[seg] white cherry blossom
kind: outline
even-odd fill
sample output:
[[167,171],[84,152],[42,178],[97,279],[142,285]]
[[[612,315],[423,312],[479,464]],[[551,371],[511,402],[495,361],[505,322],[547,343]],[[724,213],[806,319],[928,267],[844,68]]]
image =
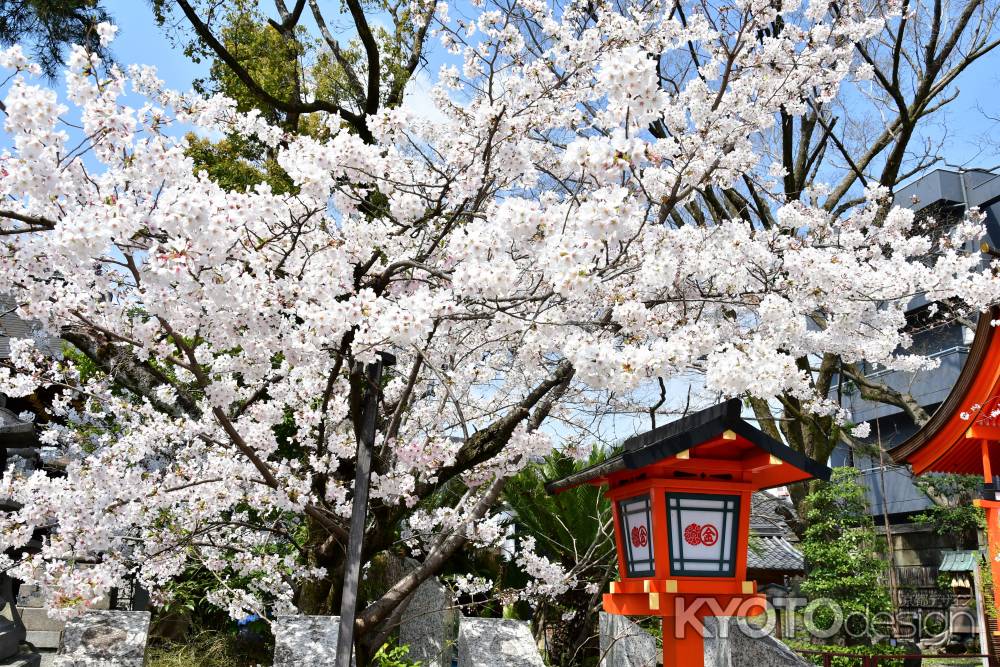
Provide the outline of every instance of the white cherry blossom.
[[[914,294],[957,300],[980,310],[998,299],[995,269],[962,248],[983,230],[975,212],[945,244],[923,236],[907,210],[886,208],[884,191],[871,190],[853,210],[835,214],[802,201],[770,201],[777,225],[758,229],[737,218],[716,224],[700,222],[685,211],[699,188],[779,175],[758,147],[779,112],[802,113],[804,90],[832,100],[855,63],[852,43],[879,30],[883,20],[848,2],[832,17],[825,2],[778,4],[754,0],[723,8],[725,23],[692,6],[684,24],[670,3],[571,3],[558,14],[542,1],[521,3],[539,29],[540,51],[492,11],[459,29],[438,4],[438,35],[463,57],[464,67],[450,66],[433,96],[443,118],[429,121],[395,109],[367,119],[377,143],[367,144],[332,115],[321,120],[331,132],[292,137],[229,100],[166,91],[151,67],[115,68],[79,47],[70,53],[65,91],[49,90],[17,46],[0,53],[0,62],[12,75],[3,92],[10,149],[0,156],[0,281],[24,318],[37,320],[104,363],[103,372],[85,372],[73,359],[45,359],[27,343],[15,342],[11,364],[0,367],[0,392],[18,397],[44,386],[60,388],[40,437],[69,460],[63,479],[7,472],[0,489],[23,506],[0,519],[0,542],[21,548],[38,527],[57,526],[40,551],[11,566],[13,575],[42,587],[50,603],[67,615],[85,608],[131,575],[159,597],[195,554],[221,581],[212,601],[236,616],[265,607],[290,609],[296,584],[323,574],[297,551],[296,533],[307,519],[336,530],[349,517],[355,442],[351,366],[391,351],[398,361],[387,373],[372,489],[373,504],[416,554],[432,553],[441,536],[458,531],[474,544],[493,548],[504,535],[502,516],[487,513],[498,482],[562,443],[574,448],[613,417],[601,406],[628,403],[650,382],[697,374],[716,394],[763,398],[789,391],[809,409],[848,425],[850,418],[813,390],[795,359],[830,352],[897,370],[927,365],[929,360],[906,354],[905,311]],[[230,192],[196,169],[180,132],[190,126],[205,136],[232,134],[255,138],[274,151],[296,190],[280,194],[265,184]],[[578,583],[522,540],[515,558],[535,580],[524,596],[557,594]],[[684,72],[673,89],[660,87],[654,53],[685,55],[692,44],[707,56],[698,69]],[[457,505],[432,508],[422,502],[447,483],[466,489]],[[86,571],[66,566],[79,557],[100,561]],[[121,99],[129,88],[145,100],[135,109]],[[731,49],[736,34],[767,36]],[[767,31],[778,12],[785,18],[779,36]],[[74,151],[69,138],[83,132],[86,150]],[[113,37],[113,26],[98,26],[102,45]],[[462,580],[459,586],[480,591],[484,583]],[[230,587],[226,576],[253,584]]]

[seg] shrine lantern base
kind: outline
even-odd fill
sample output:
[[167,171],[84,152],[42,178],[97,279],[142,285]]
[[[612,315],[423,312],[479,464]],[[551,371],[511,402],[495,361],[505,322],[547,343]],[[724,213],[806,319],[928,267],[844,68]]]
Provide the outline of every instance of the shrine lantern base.
[[664,667],[704,667],[704,625],[700,622],[709,616],[730,617],[751,617],[766,613],[766,596],[755,592],[755,582],[705,579],[691,580],[647,580],[611,582],[612,592],[603,596],[604,611],[612,614],[635,616],[658,616],[662,618],[663,662]]

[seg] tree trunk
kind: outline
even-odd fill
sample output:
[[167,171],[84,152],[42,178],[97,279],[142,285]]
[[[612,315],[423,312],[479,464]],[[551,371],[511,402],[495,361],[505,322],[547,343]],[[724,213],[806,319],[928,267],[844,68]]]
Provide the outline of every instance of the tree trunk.
[[307,559],[310,566],[323,568],[327,574],[321,579],[311,579],[302,582],[296,592],[295,603],[299,612],[309,615],[335,615],[339,606],[340,581],[343,571],[343,559],[323,554],[323,548],[328,539],[328,534],[312,517],[306,516],[306,523],[309,536],[304,547],[308,555]]

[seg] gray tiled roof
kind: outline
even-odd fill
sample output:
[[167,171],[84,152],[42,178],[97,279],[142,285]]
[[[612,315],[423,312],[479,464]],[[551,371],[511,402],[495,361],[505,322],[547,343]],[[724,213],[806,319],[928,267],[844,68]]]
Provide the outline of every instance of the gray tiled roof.
[[796,572],[804,571],[804,559],[802,554],[793,544],[797,539],[788,526],[785,516],[795,516],[794,508],[788,500],[763,492],[757,492],[752,495],[750,524],[751,536],[748,552],[747,568]]
[[53,355],[58,355],[60,346],[59,341],[45,334],[36,322],[28,321],[19,318],[14,312],[16,305],[10,297],[0,294],[0,359],[7,359],[10,354],[10,347],[9,342],[10,338],[36,338],[38,349]]
[[752,536],[748,550],[747,568],[786,571],[804,571],[804,559],[802,553],[783,537],[779,536]]
[[751,533],[759,535],[781,535],[787,537],[791,537],[791,531],[785,518],[787,516],[795,516],[795,512],[791,503],[786,499],[774,496],[765,492],[757,492],[752,495],[750,525]]

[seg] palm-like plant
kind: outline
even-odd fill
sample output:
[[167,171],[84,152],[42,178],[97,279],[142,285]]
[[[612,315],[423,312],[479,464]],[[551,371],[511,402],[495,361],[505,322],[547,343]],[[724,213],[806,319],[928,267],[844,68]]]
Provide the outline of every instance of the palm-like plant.
[[597,636],[602,594],[615,574],[616,564],[611,507],[600,488],[584,485],[553,496],[544,489],[545,481],[563,477],[604,460],[614,452],[595,450],[586,461],[581,461],[557,452],[530,466],[508,482],[504,495],[504,501],[514,523],[517,537],[534,537],[537,553],[560,565],[571,574],[575,584],[565,593],[539,603],[533,611],[532,622],[537,637],[544,638],[550,665],[581,665],[598,662],[599,650]]

